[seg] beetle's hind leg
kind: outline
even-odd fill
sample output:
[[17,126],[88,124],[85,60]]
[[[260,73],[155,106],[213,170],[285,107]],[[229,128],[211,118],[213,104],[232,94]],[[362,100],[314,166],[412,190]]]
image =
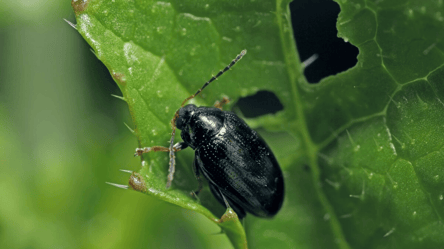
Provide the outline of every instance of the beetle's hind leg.
[[225,205],[226,208],[230,208],[231,207],[237,215],[239,219],[243,219],[246,215],[246,212],[244,208],[243,208],[235,202],[228,197],[222,194],[221,190],[216,186],[210,182],[209,181],[209,186],[211,191],[220,204]]
[[[136,148],[136,152],[135,152],[134,156],[140,156],[145,153],[154,152],[160,152],[158,151],[165,152],[169,152],[170,150],[169,148],[161,146],[151,146],[153,147]],[[176,143],[173,147],[173,151],[176,152],[186,148],[189,145],[184,142],[178,142],[180,143]]]
[[230,100],[228,98],[224,97],[223,98],[221,101],[217,101],[214,106],[219,109],[222,110],[222,107],[226,104],[230,102]]
[[191,192],[190,194],[195,197],[195,198],[199,200],[198,195],[202,189],[203,187],[203,185],[202,180],[200,176],[200,172],[198,167],[197,165],[196,156],[195,156],[193,164],[193,171],[198,182],[198,189],[196,190]]

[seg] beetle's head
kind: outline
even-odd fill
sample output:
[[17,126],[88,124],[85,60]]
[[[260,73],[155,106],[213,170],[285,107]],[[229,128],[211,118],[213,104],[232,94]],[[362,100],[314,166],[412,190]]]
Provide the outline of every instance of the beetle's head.
[[183,107],[179,110],[179,112],[178,117],[176,121],[176,127],[181,130],[183,130],[188,123],[190,119],[194,112],[197,108],[195,105],[191,104],[188,105]]

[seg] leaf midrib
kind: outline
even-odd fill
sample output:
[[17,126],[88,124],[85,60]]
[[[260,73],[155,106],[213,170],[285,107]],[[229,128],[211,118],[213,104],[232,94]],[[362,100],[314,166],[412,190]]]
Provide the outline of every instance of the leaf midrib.
[[[338,244],[339,248],[346,249],[350,248],[346,240],[340,224],[336,215],[333,210],[333,208],[326,197],[321,188],[319,183],[320,179],[320,170],[317,161],[318,148],[311,139],[306,122],[302,103],[297,86],[297,77],[296,72],[302,73],[297,66],[299,64],[296,58],[296,51],[295,44],[286,44],[285,42],[287,37],[283,29],[283,23],[289,21],[288,4],[286,10],[282,9],[283,4],[283,0],[278,0],[276,7],[276,15],[280,30],[279,30],[281,38],[284,57],[287,67],[287,71],[290,81],[291,87],[291,91],[294,101],[295,106],[294,106],[297,116],[297,123],[305,145],[307,154],[309,159],[309,163],[313,173],[313,185],[320,201],[325,210],[330,217],[330,225],[333,233],[338,240]],[[303,75],[298,78],[304,81],[299,83],[303,84],[307,84],[307,81]],[[293,35],[292,30],[286,34]],[[283,16],[287,16],[287,20],[283,20]],[[296,128],[295,126],[294,130],[291,132],[295,132]]]

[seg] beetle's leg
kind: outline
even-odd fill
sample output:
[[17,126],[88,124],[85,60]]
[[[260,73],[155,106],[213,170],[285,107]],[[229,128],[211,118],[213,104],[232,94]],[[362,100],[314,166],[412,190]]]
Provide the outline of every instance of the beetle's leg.
[[228,98],[224,97],[223,98],[221,101],[217,101],[214,106],[217,108],[219,108],[221,111],[223,106],[224,105],[230,102],[230,100]]
[[167,180],[166,189],[169,189],[171,185],[173,178],[175,170],[175,159],[174,152],[175,152],[179,151],[188,147],[188,144],[184,142],[179,142],[172,146],[173,150],[171,151],[170,152],[170,158],[169,173],[167,177]]
[[174,159],[175,158],[174,153],[175,152],[179,151],[188,147],[188,144],[184,142],[179,142],[172,146],[172,150],[170,150],[170,148],[159,146],[148,147],[142,148],[137,148],[135,153],[134,156],[139,156],[143,154],[144,153],[161,151],[166,152],[170,152],[170,158],[172,153],[172,158],[173,160],[170,159],[169,171],[166,188],[168,189],[171,185],[171,184],[175,170]]
[[140,156],[144,153],[153,152],[161,151],[168,152],[169,150],[169,148],[160,146],[154,146],[152,147],[136,148],[136,154],[135,152],[134,156]]
[[222,197],[225,204],[227,208],[227,209],[231,208],[231,207],[227,200],[220,190],[219,191],[219,192],[221,196]]
[[188,144],[184,142],[180,142],[176,143],[173,147],[173,148],[175,152],[179,151],[188,147]]
[[[136,154],[135,152],[134,156],[139,156],[145,153],[152,152],[159,152],[157,151],[165,152],[169,152],[170,150],[169,148],[160,146],[151,146],[153,147],[136,148]],[[173,151],[176,152],[186,148],[189,145],[184,142],[178,142],[180,143],[176,143],[173,147]]]
[[195,156],[193,164],[193,171],[197,180],[198,180],[198,189],[196,191],[192,191],[191,194],[193,196],[197,199],[199,199],[198,196],[203,187],[202,180],[200,176],[200,172],[198,167],[197,165],[196,156]]
[[225,197],[220,189],[210,182],[209,181],[209,186],[211,191],[220,204],[225,205],[227,208],[231,207],[238,216],[239,219],[243,219],[246,215],[246,211],[238,204],[232,200],[228,197]]

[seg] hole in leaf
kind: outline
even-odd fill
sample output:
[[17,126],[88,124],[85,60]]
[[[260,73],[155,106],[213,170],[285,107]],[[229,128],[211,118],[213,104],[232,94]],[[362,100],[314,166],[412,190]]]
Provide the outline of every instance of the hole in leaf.
[[317,53],[318,57],[312,64],[305,68],[304,73],[309,83],[318,83],[322,78],[342,72],[356,65],[357,61],[358,49],[354,46],[337,37],[336,22],[340,9],[338,4],[330,0],[298,0],[290,3],[291,16],[294,35],[301,60],[305,61],[313,55]]
[[235,107],[238,107],[242,113],[246,118],[252,118],[268,114],[272,114],[277,112],[283,109],[283,105],[278,98],[273,92],[267,91],[258,91],[256,94],[249,96],[241,98],[238,101],[235,105]]

